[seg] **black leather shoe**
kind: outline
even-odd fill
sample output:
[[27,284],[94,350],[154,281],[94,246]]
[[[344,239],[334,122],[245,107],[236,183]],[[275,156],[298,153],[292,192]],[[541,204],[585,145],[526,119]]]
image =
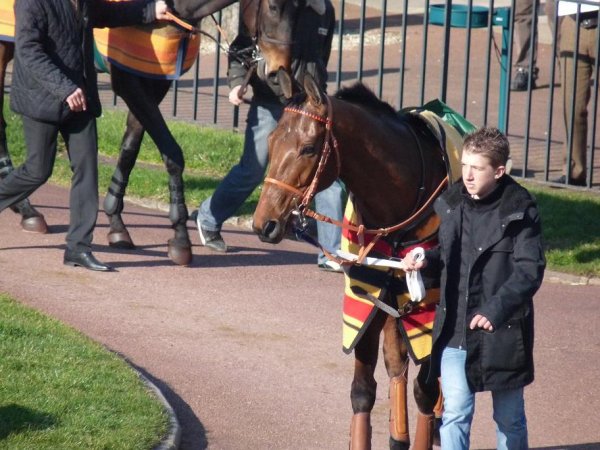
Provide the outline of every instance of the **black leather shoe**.
[[78,252],[66,250],[64,256],[64,264],[70,266],[78,266],[83,267],[90,270],[97,271],[113,271],[112,267],[102,263],[95,258],[91,252]]
[[[571,179],[569,182],[570,185],[575,186],[580,186],[584,187],[588,185],[587,184],[585,180],[579,180]],[[557,179],[551,180],[553,183],[562,184],[566,184],[566,177],[567,176],[563,175]]]

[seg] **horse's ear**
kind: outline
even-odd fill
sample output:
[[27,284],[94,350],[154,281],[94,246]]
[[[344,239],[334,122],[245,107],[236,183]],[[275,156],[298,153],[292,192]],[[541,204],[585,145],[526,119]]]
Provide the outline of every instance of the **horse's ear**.
[[282,68],[279,68],[277,76],[279,85],[280,85],[283,94],[285,98],[289,100],[294,94],[294,84],[292,79],[290,75],[287,71]]
[[325,101],[324,93],[321,90],[313,76],[308,73],[306,73],[304,77],[304,89],[308,96],[310,102],[316,105],[322,105]]

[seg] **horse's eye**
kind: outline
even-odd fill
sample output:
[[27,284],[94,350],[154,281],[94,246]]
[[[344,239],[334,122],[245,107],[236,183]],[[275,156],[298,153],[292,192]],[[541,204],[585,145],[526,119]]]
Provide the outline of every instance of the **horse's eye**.
[[302,148],[299,153],[301,155],[311,155],[315,154],[315,149],[313,145],[309,145],[302,147]]
[[278,8],[276,4],[269,4],[269,11],[272,13],[276,13],[278,10]]

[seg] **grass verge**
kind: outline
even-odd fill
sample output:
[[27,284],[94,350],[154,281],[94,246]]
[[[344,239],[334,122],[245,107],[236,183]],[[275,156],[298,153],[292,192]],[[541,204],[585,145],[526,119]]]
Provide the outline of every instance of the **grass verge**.
[[[595,218],[600,217],[600,196],[584,192],[574,192],[563,189],[556,189],[529,183],[523,183],[538,197],[549,269],[580,275],[600,277],[600,222]],[[186,161],[185,181],[186,191],[186,203],[193,209],[212,193],[220,180],[239,159],[242,151],[243,137],[238,133],[211,128],[183,122],[170,121],[169,125],[175,138],[183,150]],[[141,149],[137,165],[131,176],[127,195],[168,202],[167,177],[158,152],[151,140],[146,138]],[[105,193],[113,171],[125,125],[125,113],[108,109],[98,121],[100,155],[109,160],[100,164],[100,194]],[[9,148],[16,164],[23,160],[24,148],[20,120],[13,114],[7,113],[9,125]],[[70,178],[70,169],[63,150],[57,161],[52,181],[67,186]],[[238,215],[250,215],[254,211],[260,192],[258,188],[238,211]]]
[[148,390],[137,375],[123,360],[74,330],[33,310],[19,304],[4,294],[0,294],[0,401],[0,448],[13,450],[100,449],[146,450],[155,447],[168,430],[169,420],[161,404]]

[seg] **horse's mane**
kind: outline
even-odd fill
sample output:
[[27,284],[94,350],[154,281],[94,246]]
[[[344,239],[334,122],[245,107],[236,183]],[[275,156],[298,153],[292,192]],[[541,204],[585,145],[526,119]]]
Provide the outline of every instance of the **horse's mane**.
[[377,113],[392,117],[397,117],[398,114],[391,105],[377,98],[377,96],[366,86],[360,82],[356,82],[353,86],[342,88],[335,93],[334,97],[342,100],[361,105]]

